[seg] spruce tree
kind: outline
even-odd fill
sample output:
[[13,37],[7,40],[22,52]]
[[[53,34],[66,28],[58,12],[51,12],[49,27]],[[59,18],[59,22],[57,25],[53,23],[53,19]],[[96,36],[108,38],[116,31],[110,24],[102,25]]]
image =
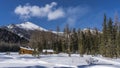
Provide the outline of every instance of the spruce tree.
[[73,53],[76,53],[78,50],[78,40],[77,33],[75,28],[73,28],[71,35],[71,48]]
[[103,26],[101,36],[101,42],[100,45],[101,43],[100,48],[99,50],[101,55],[102,54],[104,56],[106,56],[107,52],[106,54],[107,49],[106,51],[107,43],[107,18],[105,14],[104,15]]
[[114,41],[113,30],[113,24],[111,23],[113,23],[111,18],[110,17],[108,24],[108,38],[107,51],[107,56],[109,57],[113,57],[114,53],[113,55],[114,48],[115,49],[114,45]]
[[78,33],[78,51],[81,57],[83,56],[84,53],[85,55],[85,44],[84,46],[85,42],[85,36],[83,32],[83,30],[82,32],[79,28]]

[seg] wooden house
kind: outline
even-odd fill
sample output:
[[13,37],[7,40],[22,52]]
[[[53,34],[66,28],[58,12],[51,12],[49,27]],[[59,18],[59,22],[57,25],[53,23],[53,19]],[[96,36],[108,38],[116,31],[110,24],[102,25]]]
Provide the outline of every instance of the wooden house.
[[34,49],[29,48],[31,47],[20,47],[19,55],[20,54],[33,54],[34,50]]

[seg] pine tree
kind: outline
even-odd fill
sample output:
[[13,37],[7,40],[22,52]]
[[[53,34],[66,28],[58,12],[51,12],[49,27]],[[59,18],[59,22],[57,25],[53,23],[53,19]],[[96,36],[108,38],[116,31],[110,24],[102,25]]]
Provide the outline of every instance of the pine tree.
[[103,27],[101,37],[101,42],[100,45],[101,43],[100,48],[99,50],[101,55],[102,54],[104,56],[106,56],[107,52],[106,54],[107,49],[106,51],[107,43],[107,18],[105,14],[104,14]]
[[97,55],[99,52],[99,39],[100,41],[99,33],[97,29],[98,28],[95,28],[93,34],[94,34],[93,37],[93,42],[92,46],[93,44],[92,49],[92,53],[93,55]]
[[120,30],[118,33],[117,31],[116,42],[116,53],[117,55],[116,54],[116,58],[119,57],[120,57]]
[[115,47],[114,53],[116,58],[119,57],[120,51],[119,53],[120,49],[119,47],[120,47],[119,45],[120,43],[119,44],[120,40],[119,41],[120,35],[119,33],[120,31],[120,26],[118,14],[116,11],[115,16],[114,28],[113,32],[114,34],[114,41],[115,39],[114,43]]
[[118,58],[117,57],[117,37],[118,33],[117,35],[118,30],[118,26],[117,25],[113,25],[113,42],[114,46],[113,44],[114,48],[113,51],[114,57]]
[[91,54],[92,48],[93,44],[92,46],[93,42],[92,35],[90,29],[90,27],[85,34],[85,39],[86,43],[85,44],[86,52],[87,54]]
[[71,35],[71,49],[73,53],[76,53],[78,50],[78,40],[77,33],[75,28],[73,28]]
[[85,44],[84,46],[85,42],[85,36],[83,32],[83,30],[82,32],[79,28],[78,33],[78,51],[81,57],[83,56],[84,53],[85,55]]
[[113,34],[113,27],[112,23],[113,23],[111,18],[110,17],[108,24],[108,42],[107,46],[108,44],[107,49],[107,53],[109,57],[113,57],[114,54],[113,53],[115,46],[114,48],[114,44],[113,41],[114,43]]

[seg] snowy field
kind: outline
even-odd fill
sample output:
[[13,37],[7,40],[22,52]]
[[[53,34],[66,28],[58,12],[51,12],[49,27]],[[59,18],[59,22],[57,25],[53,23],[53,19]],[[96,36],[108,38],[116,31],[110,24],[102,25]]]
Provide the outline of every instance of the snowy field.
[[[39,59],[34,57],[30,55],[20,55],[17,53],[11,53],[10,55],[6,55],[6,53],[0,53],[0,68],[120,68],[120,59],[113,59],[101,57],[100,56],[98,57],[93,57],[89,55],[84,55],[84,57],[78,57],[80,56],[76,54],[72,54],[72,57],[68,57],[68,55],[66,54],[62,54],[61,52],[61,54],[45,55],[41,55],[41,57]],[[91,57],[93,60],[94,58],[95,62],[91,64],[89,64],[85,61],[89,61]]]

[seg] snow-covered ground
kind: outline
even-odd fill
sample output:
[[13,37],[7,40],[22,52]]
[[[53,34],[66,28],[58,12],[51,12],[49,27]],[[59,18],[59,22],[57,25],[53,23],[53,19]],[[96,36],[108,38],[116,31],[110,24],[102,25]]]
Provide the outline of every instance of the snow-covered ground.
[[[120,68],[120,59],[113,59],[101,57],[100,56],[98,57],[93,57],[90,55],[84,55],[84,57],[81,57],[77,54],[72,54],[71,58],[70,56],[69,58],[67,54],[60,53],[62,54],[45,55],[41,55],[40,58],[36,58],[31,55],[20,55],[17,53],[11,53],[10,55],[6,55],[6,53],[0,53],[0,68]],[[93,60],[97,60],[99,61],[92,64],[88,64],[86,61],[86,60],[90,60],[90,58],[95,59]]]

